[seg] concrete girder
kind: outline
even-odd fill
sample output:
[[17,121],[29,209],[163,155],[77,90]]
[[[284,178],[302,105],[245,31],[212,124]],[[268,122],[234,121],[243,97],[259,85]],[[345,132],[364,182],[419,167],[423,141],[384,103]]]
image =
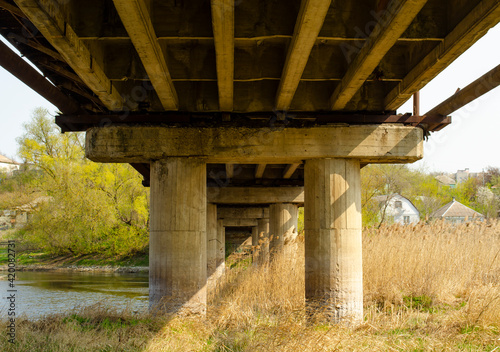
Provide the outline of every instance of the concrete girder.
[[423,157],[423,130],[417,127],[384,124],[378,125],[329,126],[302,128],[263,128],[225,127],[213,128],[176,127],[131,127],[119,126],[90,128],[86,134],[86,154],[89,159],[98,162],[146,163],[168,157],[196,157],[202,159],[207,163],[300,163],[304,160],[320,158],[349,158],[358,159],[362,163],[395,162],[405,163],[417,161]]

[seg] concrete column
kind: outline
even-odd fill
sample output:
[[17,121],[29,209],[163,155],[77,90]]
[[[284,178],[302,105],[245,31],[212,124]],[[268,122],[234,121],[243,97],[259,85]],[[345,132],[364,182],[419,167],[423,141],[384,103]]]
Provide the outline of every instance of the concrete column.
[[311,312],[319,310],[326,314],[332,322],[346,321],[351,322],[360,322],[363,318],[362,246],[361,197],[360,168],[359,161],[346,159],[316,159],[305,161],[305,285],[306,303]]
[[269,219],[263,219],[258,219],[258,227],[257,225],[258,233],[258,239],[257,246],[258,244],[257,261],[258,265],[261,265],[269,261]]
[[258,226],[254,226],[253,228],[252,226],[252,259],[253,265],[257,265],[259,251],[258,248]]
[[217,254],[217,268],[216,270],[218,279],[219,279],[223,276],[225,269],[225,228],[223,225],[223,220],[221,219],[217,221],[217,243],[218,247]]
[[203,161],[192,158],[168,158],[151,163],[150,255],[149,292],[150,309],[154,307],[168,312],[206,314],[207,252],[206,225],[206,166]]
[[207,294],[209,297],[213,296],[216,286],[217,277],[216,273],[217,263],[217,253],[219,247],[217,241],[218,232],[217,223],[217,205],[209,203],[207,205],[207,249],[207,280],[208,278],[207,287]]
[[269,212],[270,216],[269,221],[269,239],[270,237],[269,250],[271,256],[283,249],[285,241],[285,237],[292,236],[294,232],[297,232],[298,224],[298,206],[290,203],[277,203],[270,205]]

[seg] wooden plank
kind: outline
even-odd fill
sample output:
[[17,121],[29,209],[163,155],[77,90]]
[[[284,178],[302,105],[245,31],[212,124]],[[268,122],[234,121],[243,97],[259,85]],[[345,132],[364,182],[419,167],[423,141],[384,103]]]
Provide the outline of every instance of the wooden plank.
[[123,107],[123,99],[120,94],[104,72],[103,68],[100,66],[95,58],[95,53],[91,52],[61,15],[62,12],[57,2],[53,0],[14,0],[20,9],[27,15],[30,20],[72,68],[85,83],[100,99],[109,110],[121,110]]
[[169,157],[195,157],[204,159],[208,163],[289,164],[300,163],[304,160],[315,158],[350,158],[359,159],[363,162],[413,162],[423,157],[423,132],[421,128],[395,125],[363,125],[361,126],[330,126],[295,128],[290,127],[285,129],[233,127],[204,128],[194,127],[129,127],[125,126],[95,127],[86,131],[86,153],[88,158],[94,161],[109,162],[145,163]]
[[457,92],[453,95],[426,113],[425,116],[448,115],[493,89],[500,85],[500,64],[487,73]]
[[340,84],[336,88],[330,100],[332,110],[341,110],[345,108],[348,103],[378,65],[385,55],[393,46],[408,27],[428,0],[405,0],[390,2],[391,6],[384,13],[387,18],[377,24],[358,54],[350,65]]
[[216,204],[232,204],[236,205],[243,204],[260,204],[258,205],[277,203],[285,203],[304,204],[304,187],[221,187],[215,188],[209,187],[207,190],[207,201]]
[[255,178],[258,179],[262,178],[266,167],[266,164],[259,164],[256,166],[255,173]]
[[142,62],[152,84],[165,110],[177,110],[179,106],[178,99],[166,62],[163,52],[158,42],[153,26],[148,7],[145,0],[113,0],[114,3],[120,17]]
[[293,164],[289,164],[285,169],[283,175],[283,179],[287,179],[291,178],[291,177],[296,170],[301,164],[299,163],[295,163]]
[[234,59],[234,0],[211,0],[212,24],[214,35],[214,40],[216,56],[216,61],[217,77],[219,97],[219,111],[229,112],[233,110],[233,99]]
[[276,110],[288,110],[298,86],[312,49],[315,43],[324,21],[332,0],[303,0],[294,30],[294,35],[290,45],[277,94],[276,101]]
[[234,174],[234,164],[228,163],[225,165],[226,173],[226,178],[229,179],[233,178]]
[[500,20],[500,1],[496,0],[483,0],[445,37],[444,41],[437,46],[419,63],[411,70],[408,74],[385,98],[384,104],[387,110],[395,110],[410,98],[415,92],[420,90],[437,75],[485,34],[488,30],[496,25]]

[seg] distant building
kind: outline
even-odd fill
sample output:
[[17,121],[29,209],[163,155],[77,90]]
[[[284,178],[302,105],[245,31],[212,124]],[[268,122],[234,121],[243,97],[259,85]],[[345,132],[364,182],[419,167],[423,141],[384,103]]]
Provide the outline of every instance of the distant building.
[[464,170],[458,170],[455,177],[456,177],[456,183],[461,183],[467,181],[470,175],[469,168],[465,168]]
[[391,195],[386,195],[374,197],[374,200],[379,202],[382,217],[385,210],[385,217],[386,221],[390,223],[409,224],[414,224],[420,222],[420,213],[410,200],[398,194]]
[[19,170],[19,166],[20,164],[2,155],[0,155],[0,171],[6,173],[10,175],[13,171],[18,170]]
[[449,176],[444,174],[442,175],[436,176],[435,178],[439,183],[440,185],[449,187],[451,188],[455,188],[456,184],[455,180]]
[[484,216],[472,209],[453,199],[453,200],[434,212],[431,216],[432,219],[443,219],[447,222],[455,224],[467,222],[472,221],[484,221]]
[[40,204],[48,202],[52,200],[52,197],[46,196],[42,197],[39,197],[29,203],[9,209],[5,210],[0,210],[0,230],[7,230],[11,228],[21,228],[25,226],[30,220],[33,212],[40,206]]

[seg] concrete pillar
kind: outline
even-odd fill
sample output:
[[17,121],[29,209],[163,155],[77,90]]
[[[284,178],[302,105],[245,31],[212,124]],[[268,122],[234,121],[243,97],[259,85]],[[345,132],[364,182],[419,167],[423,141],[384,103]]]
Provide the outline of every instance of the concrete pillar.
[[223,276],[225,269],[225,228],[223,225],[223,220],[221,219],[217,221],[217,243],[218,247],[217,254],[217,268],[216,270],[218,279],[219,279]]
[[258,228],[259,227],[256,226],[252,227],[252,259],[253,265],[257,265],[258,257]]
[[269,261],[269,219],[262,218],[264,219],[258,219],[258,224],[257,228],[258,234],[258,240],[257,244],[258,248],[257,257],[257,261],[258,265],[264,264]]
[[207,205],[207,273],[207,280],[208,278],[207,287],[207,294],[210,298],[214,295],[215,287],[216,289],[217,279],[216,271],[217,265],[217,253],[219,249],[218,240],[218,234],[217,205],[209,203]]
[[362,243],[361,200],[360,166],[359,161],[346,159],[315,159],[306,161],[305,166],[305,286],[306,304],[311,312],[320,310],[333,322],[347,321],[352,322],[363,321]]
[[294,232],[297,232],[298,226],[298,206],[291,203],[278,203],[270,205],[269,212],[270,216],[269,221],[269,236],[270,240],[269,247],[269,251],[271,256],[283,249],[285,241],[285,237],[292,236]]
[[206,219],[206,166],[203,161],[192,158],[168,158],[151,163],[150,255],[149,292],[150,308],[155,308],[177,313],[206,314],[206,307],[207,258]]

